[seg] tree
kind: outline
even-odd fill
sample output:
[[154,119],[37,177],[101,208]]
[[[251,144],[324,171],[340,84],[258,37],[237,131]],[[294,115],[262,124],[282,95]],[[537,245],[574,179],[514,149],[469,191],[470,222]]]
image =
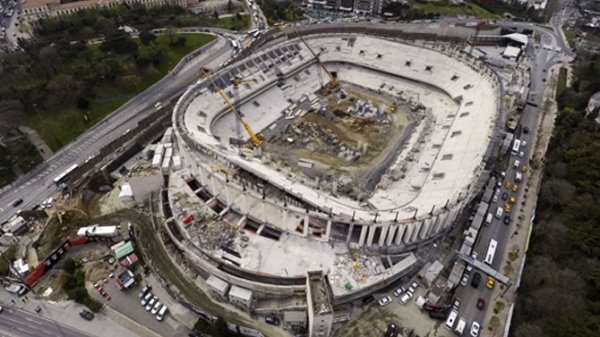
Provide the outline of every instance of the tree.
[[83,97],[79,96],[78,98],[77,96],[76,104],[79,109],[84,110],[88,108],[90,103],[88,100]]
[[213,13],[213,16],[215,20],[218,20],[219,19],[219,15],[218,11],[215,10]]
[[63,263],[62,270],[70,274],[73,274],[77,268],[76,263],[73,258],[67,258]]
[[133,89],[138,90],[138,88],[141,83],[141,77],[136,75],[126,75],[128,76],[123,76],[122,75],[121,80],[124,86],[130,89]]
[[242,16],[239,12],[235,14],[237,15],[235,16],[238,21],[242,21]]
[[141,32],[139,36],[141,42],[146,46],[148,46],[151,42],[155,42],[155,41],[157,37],[152,32],[145,30]]
[[233,6],[232,0],[228,0],[227,8],[230,13],[234,8],[234,4]]

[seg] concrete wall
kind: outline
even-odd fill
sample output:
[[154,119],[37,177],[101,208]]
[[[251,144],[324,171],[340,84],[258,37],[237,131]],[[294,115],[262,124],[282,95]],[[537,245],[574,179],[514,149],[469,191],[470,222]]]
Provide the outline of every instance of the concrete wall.
[[159,191],[162,186],[163,182],[163,177],[158,171],[157,174],[145,176],[131,177],[128,181],[131,187],[134,198],[137,202],[141,202],[147,199],[150,193]]

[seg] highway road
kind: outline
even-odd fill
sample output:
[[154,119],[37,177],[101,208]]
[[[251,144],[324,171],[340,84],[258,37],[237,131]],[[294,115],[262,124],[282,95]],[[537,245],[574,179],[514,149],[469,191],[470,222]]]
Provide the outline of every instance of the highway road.
[[[137,96],[125,105],[87,131],[55,154],[42,166],[22,177],[15,183],[13,188],[0,196],[0,223],[13,216],[18,209],[29,209],[36,204],[40,204],[43,200],[57,193],[57,189],[53,182],[54,178],[73,164],[83,163],[90,156],[98,152],[101,148],[132,127],[154,109],[154,104],[159,101],[165,102],[181,94],[191,84],[197,81],[199,77],[197,70],[201,67],[215,67],[225,59],[229,58],[232,50],[230,44],[223,40],[218,42],[223,46],[211,55],[202,54],[183,69],[175,75],[168,75],[165,79],[148,89],[153,95]],[[19,198],[24,199],[23,203],[16,208],[12,207],[12,203]]]
[[1,314],[0,312],[0,336],[13,337],[89,337],[91,335],[74,330],[66,326],[63,326],[56,322],[43,319],[33,314],[22,311],[5,308]]

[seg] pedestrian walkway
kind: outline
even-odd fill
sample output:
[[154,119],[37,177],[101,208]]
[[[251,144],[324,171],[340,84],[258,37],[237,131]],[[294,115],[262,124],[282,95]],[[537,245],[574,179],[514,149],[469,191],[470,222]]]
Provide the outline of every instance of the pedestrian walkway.
[[26,126],[20,126],[19,129],[22,133],[26,135],[29,140],[36,148],[42,157],[44,161],[45,161],[52,157],[53,153],[49,146],[47,145],[38,133],[34,130]]
[[[113,319],[102,313],[97,313],[92,321],[85,320],[79,316],[79,312],[87,307],[70,301],[52,302],[41,301],[33,298],[34,295],[30,293],[20,298],[3,290],[0,290],[0,304],[4,307],[28,312],[47,320],[55,322],[59,325],[65,326],[78,331],[84,334],[101,337],[136,337],[147,336],[144,334],[137,334],[118,324]],[[35,308],[39,306],[42,310],[38,313],[35,312]]]

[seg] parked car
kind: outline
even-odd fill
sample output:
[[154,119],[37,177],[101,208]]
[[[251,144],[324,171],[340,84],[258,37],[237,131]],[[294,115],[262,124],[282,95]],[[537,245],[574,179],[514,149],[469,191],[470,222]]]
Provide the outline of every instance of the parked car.
[[267,316],[266,315],[265,322],[266,323],[270,325],[280,326],[280,322],[279,320],[275,315],[272,314]]
[[413,293],[409,291],[408,291],[399,299],[400,303],[404,305],[408,303],[413,296]]
[[453,303],[452,308],[453,309],[457,311],[458,311],[460,306],[461,302],[459,298],[455,298]]
[[398,336],[397,327],[394,323],[390,323],[387,328],[386,332],[385,333],[385,337],[396,337]]
[[502,194],[502,200],[506,201],[507,200],[509,196],[508,193],[507,194],[506,192]]
[[146,306],[147,303],[153,298],[153,294],[151,293],[146,294],[142,299],[141,302],[140,302],[142,306]]
[[159,301],[158,300],[152,309],[151,308],[151,313],[154,315],[156,315],[161,308],[162,307],[162,303]]
[[139,291],[138,298],[140,298],[140,299],[144,297],[152,288],[150,285],[146,285],[140,292]]
[[149,300],[145,307],[146,312],[147,311],[151,311],[155,304],[156,303],[158,302],[158,298],[159,297],[155,296],[151,299]]
[[466,273],[470,273],[473,269],[473,266],[471,264],[467,264],[466,267]]
[[391,303],[392,302],[392,298],[390,296],[386,296],[382,298],[378,301],[378,302],[380,306],[385,306]]
[[474,274],[472,278],[471,283],[472,287],[477,288],[480,282],[481,278],[481,274],[479,273],[474,273]]
[[487,287],[487,288],[492,289],[494,285],[495,282],[494,278],[490,276],[489,278],[488,276]]
[[371,295],[368,296],[362,299],[362,303],[363,305],[367,305],[374,301],[376,299]]
[[80,317],[81,317],[89,321],[93,320],[94,318],[94,314],[92,312],[85,310],[83,310],[79,312]]
[[510,224],[511,219],[510,218],[508,215],[504,217],[503,222],[506,225]]
[[481,298],[479,298],[476,306],[478,308],[476,309],[482,310],[485,305],[485,301]]
[[400,287],[396,289],[393,293],[393,294],[395,297],[399,297],[401,295],[405,292],[406,292],[406,289],[404,287]]
[[[523,133],[526,134],[530,133],[529,132],[529,129],[526,125],[523,129]],[[545,68],[544,71],[545,73]]]
[[462,286],[466,286],[468,282],[469,276],[469,275],[465,273],[462,278],[461,280],[461,284]]
[[479,335],[480,327],[479,323],[475,322],[473,322],[471,328],[470,335],[473,337],[478,337]]

